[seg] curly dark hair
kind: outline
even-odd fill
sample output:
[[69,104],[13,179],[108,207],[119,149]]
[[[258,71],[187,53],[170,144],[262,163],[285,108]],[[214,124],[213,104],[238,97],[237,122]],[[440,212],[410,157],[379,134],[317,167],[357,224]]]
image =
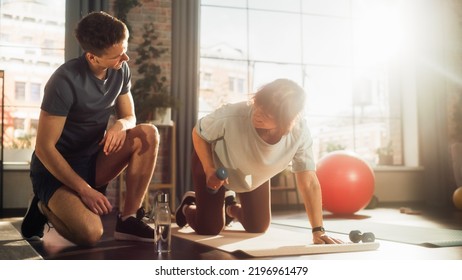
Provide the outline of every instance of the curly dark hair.
[[80,45],[85,52],[89,52],[99,56],[103,55],[107,49],[114,45],[119,43],[128,38],[128,30],[126,25],[118,19],[102,11],[98,12],[92,12],[80,20],[75,31],[75,35],[80,44]]

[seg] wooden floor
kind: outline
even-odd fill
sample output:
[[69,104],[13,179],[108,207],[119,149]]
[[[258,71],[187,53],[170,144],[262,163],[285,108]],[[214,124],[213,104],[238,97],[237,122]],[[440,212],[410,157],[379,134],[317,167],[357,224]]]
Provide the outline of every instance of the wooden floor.
[[[227,260],[250,259],[247,255],[240,253],[232,254],[179,238],[172,237],[172,252],[167,255],[155,255],[153,244],[138,242],[115,241],[113,237],[113,233],[115,226],[115,214],[103,216],[103,222],[105,226],[105,232],[100,243],[95,248],[86,248],[78,247],[64,239],[52,229],[47,228],[43,241],[37,242],[31,242],[32,247],[46,260],[154,260],[158,259],[177,260]],[[462,246],[438,248],[428,248],[422,246],[379,240],[380,248],[376,251],[320,254],[300,256],[280,257],[275,259],[342,260],[427,260],[462,260]],[[383,206],[370,210],[363,210],[355,214],[359,217],[365,217],[371,221],[391,221],[396,224],[444,228],[462,230],[462,211],[451,210],[439,211],[417,207],[411,208],[419,212],[412,214],[400,213],[400,206]],[[304,212],[299,211],[273,211],[273,220],[282,219],[288,217],[299,217],[306,220]],[[19,214],[18,217],[12,217],[6,218],[19,228],[22,218]],[[296,231],[303,231],[307,233],[307,243],[311,242],[309,230],[300,228],[286,227]],[[336,234],[346,242],[349,236]],[[326,212],[325,219],[333,217]]]

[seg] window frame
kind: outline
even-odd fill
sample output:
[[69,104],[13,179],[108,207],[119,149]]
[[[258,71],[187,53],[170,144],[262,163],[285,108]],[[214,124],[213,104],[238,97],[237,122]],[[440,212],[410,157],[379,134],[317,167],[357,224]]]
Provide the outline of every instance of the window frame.
[[[400,103],[398,110],[394,113],[399,113],[398,120],[400,124],[398,129],[400,136],[395,146],[398,147],[399,152],[398,163],[391,166],[379,166],[379,168],[419,167],[417,129],[417,112],[415,84],[415,77],[412,77],[412,65],[406,67],[406,73],[400,73],[398,77],[391,77],[398,79],[392,81],[393,90],[396,90],[399,99],[395,101]],[[337,65],[333,65],[333,63],[305,63],[302,57],[302,61],[298,63],[288,63],[285,61],[271,61],[251,60],[249,54],[244,53],[242,58],[211,56],[203,53],[203,45],[201,45],[201,51],[199,56],[201,71],[202,73],[202,59],[215,59],[217,63],[221,60],[226,61],[238,61],[249,66],[259,63],[272,63],[283,66],[291,65],[297,67],[304,67],[312,65],[323,67],[344,67],[349,64],[343,61]],[[234,10],[234,12],[238,9],[247,10],[247,15],[251,9],[245,5],[241,5],[241,7],[232,7],[228,4],[221,6],[217,3],[211,4],[216,1],[209,0],[201,4],[201,8],[206,7]],[[336,20],[344,20],[350,16],[337,11],[331,15],[321,15]],[[319,14],[307,13],[306,9],[297,16],[303,17],[314,16],[319,17]],[[251,87],[250,76],[255,75],[249,69],[248,74],[249,88]],[[202,112],[199,107],[199,118],[208,112]],[[385,64],[384,67],[394,68],[397,66]],[[353,5],[355,1],[345,1]],[[300,84],[304,85],[305,81],[302,80]],[[376,168],[375,162],[370,163]],[[295,17],[297,13],[291,12]],[[209,74],[211,69],[206,69]],[[397,117],[390,117],[391,120]],[[275,11],[265,11],[273,13]],[[212,90],[209,86],[207,90]],[[401,104],[407,104],[403,107]],[[201,82],[199,87],[201,88]]]

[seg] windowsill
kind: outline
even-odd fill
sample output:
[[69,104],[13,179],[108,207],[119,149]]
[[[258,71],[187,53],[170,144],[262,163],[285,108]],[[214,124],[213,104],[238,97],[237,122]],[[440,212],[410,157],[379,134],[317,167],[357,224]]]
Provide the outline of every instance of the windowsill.
[[[423,171],[425,167],[416,166],[418,167],[398,166],[376,166],[372,169],[377,172],[408,172]],[[30,168],[30,163],[28,162],[4,162],[3,169],[6,170],[29,170]]]
[[376,166],[372,168],[374,169],[372,170],[379,172],[410,172],[423,171],[424,169],[424,167],[418,166],[413,167],[407,166]]
[[26,162],[4,162],[3,165],[3,170],[24,171],[22,170],[27,171],[30,169],[30,163],[25,161]]

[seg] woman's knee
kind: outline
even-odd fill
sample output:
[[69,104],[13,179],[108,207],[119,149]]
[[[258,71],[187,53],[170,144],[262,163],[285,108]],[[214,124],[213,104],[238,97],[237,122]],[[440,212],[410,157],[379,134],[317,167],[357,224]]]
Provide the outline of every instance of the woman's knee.
[[[247,199],[241,200],[241,214],[239,220],[246,231],[252,233],[262,233],[266,232],[270,225],[271,221],[271,208],[267,205],[266,198],[263,198],[263,200],[256,200],[249,202]],[[242,198],[242,196],[239,197]]]
[[200,205],[197,205],[197,211],[194,220],[193,224],[195,224],[194,228],[197,233],[203,235],[216,235],[220,233],[224,229],[225,223],[224,213],[219,211],[219,209],[207,208],[209,209],[201,209]]
[[241,223],[246,231],[250,233],[263,233],[267,231],[270,225],[270,221],[264,221],[258,220],[260,221],[248,222],[244,222],[246,221],[241,222]]
[[195,228],[195,230],[197,234],[204,235],[218,235],[224,228],[224,221],[222,222],[218,222],[212,223],[205,221],[206,222],[198,223],[196,230]]

